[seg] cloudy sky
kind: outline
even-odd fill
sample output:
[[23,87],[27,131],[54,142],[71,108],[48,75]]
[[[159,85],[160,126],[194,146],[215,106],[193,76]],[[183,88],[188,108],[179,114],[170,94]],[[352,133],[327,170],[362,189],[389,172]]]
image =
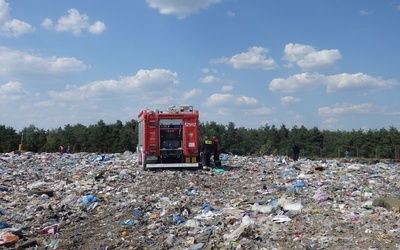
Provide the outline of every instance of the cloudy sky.
[[39,128],[50,129],[79,124],[90,125],[102,120],[107,123],[124,122],[136,119],[139,112],[146,108],[164,110],[169,106],[191,105],[200,111],[200,122],[212,121],[225,125],[232,121],[237,127],[258,128],[267,124],[279,127],[284,124],[289,128],[296,126],[333,130],[400,128],[400,0],[351,0],[160,0],[76,1],[58,0],[0,0],[0,124],[20,130],[32,124]]

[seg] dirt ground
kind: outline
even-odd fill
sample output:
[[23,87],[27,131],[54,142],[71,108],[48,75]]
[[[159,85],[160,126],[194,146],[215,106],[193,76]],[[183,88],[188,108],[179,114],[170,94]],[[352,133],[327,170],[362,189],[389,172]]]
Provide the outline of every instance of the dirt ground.
[[[398,176],[399,165],[386,163],[369,165],[338,159],[325,162],[304,160],[297,164],[272,157],[230,157],[221,168],[208,171],[166,169],[143,171],[137,167],[135,154],[113,154],[108,161],[93,161],[94,155],[82,153],[60,157],[50,154],[38,156],[32,155],[13,161],[3,158],[1,180],[2,191],[0,201],[1,221],[11,226],[2,230],[19,236],[19,240],[1,245],[6,249],[196,249],[400,249],[399,210],[369,205],[373,199],[386,197],[399,198]],[[285,210],[283,204],[301,204],[301,210]],[[306,186],[294,188],[300,179],[305,180]],[[274,221],[279,213],[284,215],[285,221]],[[327,195],[322,199],[316,199],[316,193]],[[268,211],[256,210],[257,207],[273,209]]]

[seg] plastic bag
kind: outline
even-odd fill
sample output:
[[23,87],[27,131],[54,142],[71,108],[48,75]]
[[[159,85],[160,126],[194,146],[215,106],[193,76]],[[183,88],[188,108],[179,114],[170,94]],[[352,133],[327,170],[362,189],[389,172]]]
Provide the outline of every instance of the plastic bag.
[[295,203],[289,203],[285,204],[283,208],[285,211],[289,211],[299,213],[301,213],[303,206],[301,202],[302,201],[298,201]]
[[252,211],[258,211],[262,213],[269,214],[273,212],[274,210],[274,206],[270,205],[259,205],[258,203],[254,203],[252,207]]
[[85,204],[93,203],[97,201],[97,198],[95,196],[91,195],[86,195],[88,196],[85,196],[81,198],[81,202]]
[[320,193],[316,193],[313,197],[313,199],[317,200],[318,201],[326,201],[329,197],[327,193],[323,192],[318,192]]

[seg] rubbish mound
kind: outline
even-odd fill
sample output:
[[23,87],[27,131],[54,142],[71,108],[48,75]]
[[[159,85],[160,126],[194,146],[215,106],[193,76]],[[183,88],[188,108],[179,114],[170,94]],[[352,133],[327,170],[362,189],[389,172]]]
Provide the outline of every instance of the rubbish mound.
[[212,249],[400,249],[400,201],[399,162],[364,162],[348,159],[313,160],[303,159],[295,162],[283,157],[221,155],[222,166],[208,171],[200,170],[165,169],[144,171],[138,167],[136,154],[131,152],[99,155],[90,153],[61,154],[21,152],[20,154],[0,154],[0,246],[6,249],[185,249],[189,250]]

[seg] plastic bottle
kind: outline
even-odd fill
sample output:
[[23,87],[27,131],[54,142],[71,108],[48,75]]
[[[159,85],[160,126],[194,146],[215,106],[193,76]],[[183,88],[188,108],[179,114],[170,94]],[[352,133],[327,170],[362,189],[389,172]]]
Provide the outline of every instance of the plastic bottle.
[[236,229],[229,234],[226,234],[223,236],[225,240],[229,243],[229,242],[237,240],[247,227],[251,224],[251,220],[249,216],[247,215],[242,218],[242,222],[237,229]]

